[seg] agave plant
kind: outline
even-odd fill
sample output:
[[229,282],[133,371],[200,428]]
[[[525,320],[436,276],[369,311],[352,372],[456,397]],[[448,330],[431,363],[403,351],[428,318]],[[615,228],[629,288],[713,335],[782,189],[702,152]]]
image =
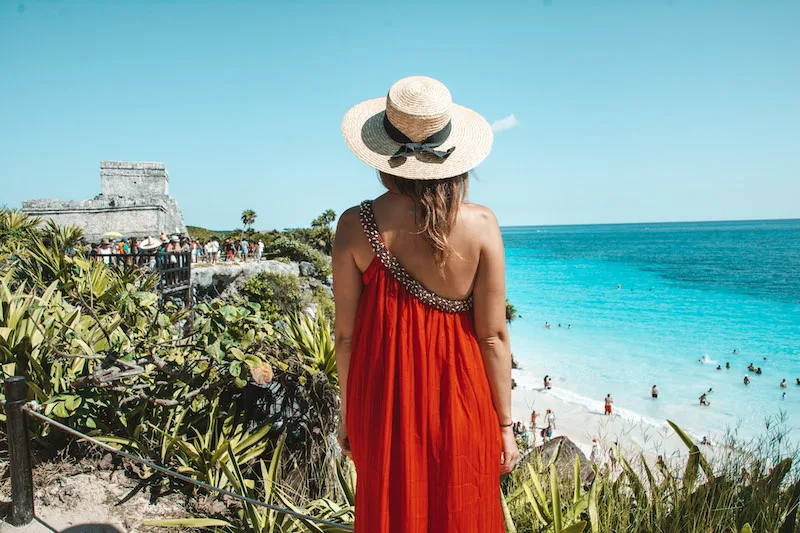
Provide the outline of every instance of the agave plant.
[[[345,498],[343,502],[328,498],[318,498],[303,504],[296,501],[281,485],[281,473],[280,469],[285,440],[285,435],[279,439],[268,464],[264,459],[259,460],[256,480],[247,478],[241,467],[242,461],[235,459],[225,471],[233,490],[249,498],[293,511],[296,513],[342,524],[348,526],[352,524],[354,513],[354,481],[347,477],[341,464],[337,462],[337,478],[339,487]],[[303,532],[320,533],[343,533],[350,530],[329,525],[321,525],[314,521],[243,501],[241,508],[234,517],[224,519],[209,517],[202,517],[182,519],[145,521],[142,525],[151,526],[188,528],[215,528],[222,527],[237,533],[299,533]],[[237,456],[232,446],[227,450],[230,457]]]
[[304,313],[289,316],[284,330],[288,346],[294,349],[301,358],[303,368],[311,378],[319,374],[323,374],[329,383],[338,389],[338,375],[336,369],[335,347],[329,321],[319,312],[314,318]]
[[41,221],[37,218],[28,216],[23,214],[18,211],[5,208],[0,208],[0,259],[7,255],[12,255],[20,253],[29,243],[35,240],[36,230]]

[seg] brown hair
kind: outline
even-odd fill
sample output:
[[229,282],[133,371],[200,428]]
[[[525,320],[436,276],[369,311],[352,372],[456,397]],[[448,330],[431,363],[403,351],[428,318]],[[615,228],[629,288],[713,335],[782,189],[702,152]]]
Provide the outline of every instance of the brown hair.
[[434,258],[440,273],[444,277],[444,265],[454,251],[448,241],[448,237],[457,220],[460,205],[466,200],[468,189],[468,173],[449,178],[437,180],[415,180],[402,178],[379,171],[380,181],[390,191],[404,195],[412,199],[416,205],[416,211],[415,216],[420,234],[424,236],[434,248]]

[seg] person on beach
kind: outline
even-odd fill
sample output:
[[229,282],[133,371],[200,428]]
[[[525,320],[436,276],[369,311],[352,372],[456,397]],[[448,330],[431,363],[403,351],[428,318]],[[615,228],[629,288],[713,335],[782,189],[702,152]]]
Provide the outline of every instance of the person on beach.
[[344,454],[352,459],[359,479],[355,505],[355,530],[364,533],[504,533],[499,477],[512,471],[520,457],[512,426],[511,407],[511,355],[506,317],[506,290],[503,243],[497,219],[488,208],[466,202],[469,174],[489,153],[493,137],[491,125],[474,111],[452,104],[450,93],[440,81],[416,75],[396,82],[385,96],[357,104],[343,117],[342,132],[349,150],[377,171],[387,193],[345,211],[339,219],[332,257],[335,315],[335,346],[341,398],[341,414],[338,441]]
[[538,415],[537,411],[533,408],[531,415],[531,430],[535,432],[536,427],[536,423]]
[[787,388],[788,386],[786,379],[783,379],[780,384],[780,387],[783,388]]
[[745,375],[743,381],[745,385],[749,385],[750,381],[749,376],[747,375]]
[[552,381],[548,374],[546,375],[543,380],[544,389],[549,391],[552,387]]
[[657,385],[654,384],[651,390],[651,394],[653,399],[657,399],[658,397],[658,389]]
[[614,448],[619,443],[615,442],[613,446],[609,448],[608,452],[608,456],[611,472],[615,472],[617,468],[617,457]]
[[700,444],[703,445],[711,445],[711,441],[705,436],[703,436]]
[[706,394],[704,393],[699,397],[699,401],[701,406],[710,406],[710,403],[708,399]]
[[556,419],[554,413],[549,409],[547,409],[545,419],[548,428],[556,429]]
[[605,404],[604,409],[604,415],[611,415],[612,413],[612,409],[613,399],[609,393],[604,400]]
[[599,465],[602,461],[602,450],[600,446],[599,440],[597,438],[593,438],[592,442],[592,446],[589,459],[593,464],[597,464]]

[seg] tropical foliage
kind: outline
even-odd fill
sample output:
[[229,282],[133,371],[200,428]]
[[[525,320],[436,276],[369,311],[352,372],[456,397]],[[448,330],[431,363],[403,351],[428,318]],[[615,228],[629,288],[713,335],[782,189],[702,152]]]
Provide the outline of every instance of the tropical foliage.
[[257,215],[255,211],[249,209],[244,211],[241,215],[241,219],[242,223],[245,227],[246,230],[252,227],[255,222]]
[[[339,386],[330,321],[325,311],[313,317],[301,311],[294,296],[298,281],[260,275],[244,285],[241,299],[205,301],[188,310],[159,303],[154,275],[126,265],[112,267],[68,253],[79,237],[79,230],[41,223],[9,210],[0,213],[0,368],[4,376],[21,375],[27,378],[30,398],[40,403],[45,414],[115,446],[208,483],[244,494],[252,499],[339,523],[351,524],[354,516],[355,471],[342,457],[332,436],[337,424]],[[508,532],[596,533],[761,532],[796,533],[800,480],[779,425],[771,425],[759,447],[736,447],[714,464],[684,432],[672,425],[689,450],[684,460],[653,464],[643,455],[626,455],[615,449],[622,473],[600,468],[587,480],[578,461],[566,469],[558,467],[558,450],[546,460],[534,449],[515,472],[502,481],[502,507]],[[126,463],[126,470],[157,494],[158,487],[184,491],[199,504],[196,518],[154,522],[150,525],[242,532],[333,532],[342,530],[248,503],[214,501],[219,497],[175,482],[148,468]],[[88,450],[47,426],[30,421],[39,448],[83,454]],[[284,235],[274,249],[295,258],[323,251]]]

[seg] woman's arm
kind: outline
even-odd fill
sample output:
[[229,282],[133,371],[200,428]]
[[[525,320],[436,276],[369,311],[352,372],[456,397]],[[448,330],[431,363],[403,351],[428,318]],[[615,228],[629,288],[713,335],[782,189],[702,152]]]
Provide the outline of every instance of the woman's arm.
[[362,232],[357,208],[351,208],[341,215],[337,228],[332,253],[333,287],[335,307],[335,342],[337,369],[341,399],[341,417],[338,434],[339,442],[345,455],[351,456],[346,428],[347,382],[356,313],[363,286],[361,272],[358,268],[352,253],[352,244],[356,236],[360,236]]
[[476,333],[478,338],[491,391],[493,403],[498,416],[503,442],[502,473],[510,472],[519,458],[519,454],[511,426],[505,427],[513,422],[511,411],[511,353],[505,313],[506,296],[505,287],[504,252],[499,226],[493,213],[487,209],[482,214],[483,219],[481,235],[484,235],[474,290],[474,317]]

